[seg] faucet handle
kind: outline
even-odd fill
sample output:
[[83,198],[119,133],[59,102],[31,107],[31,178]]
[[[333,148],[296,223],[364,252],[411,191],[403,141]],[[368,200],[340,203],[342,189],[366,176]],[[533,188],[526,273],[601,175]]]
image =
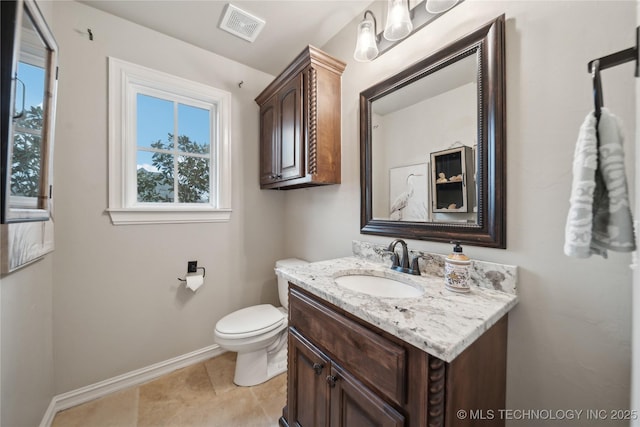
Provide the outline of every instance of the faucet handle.
[[392,265],[391,268],[394,268],[399,266],[399,258],[398,254],[394,251],[389,251],[391,254]]
[[411,274],[416,275],[421,275],[419,267],[419,259],[424,257],[420,255],[416,255],[412,260],[410,270]]

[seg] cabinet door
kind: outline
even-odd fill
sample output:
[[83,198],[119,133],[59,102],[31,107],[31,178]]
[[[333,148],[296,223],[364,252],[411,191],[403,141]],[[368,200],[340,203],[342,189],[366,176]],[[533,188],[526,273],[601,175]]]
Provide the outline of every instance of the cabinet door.
[[294,329],[290,327],[289,331],[288,364],[288,422],[290,426],[315,427],[323,427],[328,426],[329,398],[329,389],[327,380],[330,370],[329,359]]
[[300,74],[294,78],[278,92],[277,96],[278,100],[279,114],[279,139],[277,161],[278,180],[286,180],[301,177],[305,175],[304,149],[303,143],[304,139],[303,117],[302,113],[303,107],[302,86],[303,88],[303,76]]
[[333,363],[331,373],[327,380],[331,389],[330,423],[332,427],[401,427],[405,425],[404,417],[391,406],[374,394],[365,386],[339,367]]
[[276,163],[276,154],[275,149],[277,141],[277,113],[276,109],[277,101],[277,97],[273,97],[260,107],[260,127],[261,131],[260,140],[260,184],[267,184],[274,181],[277,174],[275,169]]

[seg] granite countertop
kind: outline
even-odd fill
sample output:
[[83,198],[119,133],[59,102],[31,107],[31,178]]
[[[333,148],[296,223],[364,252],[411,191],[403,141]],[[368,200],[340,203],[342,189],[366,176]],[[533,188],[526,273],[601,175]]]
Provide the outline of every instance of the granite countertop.
[[[394,271],[382,264],[355,257],[347,257],[311,263],[303,266],[277,268],[276,272],[297,286],[410,344],[415,346],[449,363],[517,304],[517,296],[506,292],[474,286],[469,294],[455,293],[445,289],[443,277],[429,275],[415,276]],[[349,290],[336,284],[334,279],[342,275],[363,274],[392,278],[425,290],[420,297],[403,298],[393,298],[373,296]]]

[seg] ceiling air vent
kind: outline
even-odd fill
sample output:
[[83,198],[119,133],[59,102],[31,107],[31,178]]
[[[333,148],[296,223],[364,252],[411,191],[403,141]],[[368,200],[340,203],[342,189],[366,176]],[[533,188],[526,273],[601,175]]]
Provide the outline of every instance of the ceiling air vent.
[[229,3],[226,6],[219,28],[245,40],[252,42],[256,39],[259,33],[265,25],[265,21]]

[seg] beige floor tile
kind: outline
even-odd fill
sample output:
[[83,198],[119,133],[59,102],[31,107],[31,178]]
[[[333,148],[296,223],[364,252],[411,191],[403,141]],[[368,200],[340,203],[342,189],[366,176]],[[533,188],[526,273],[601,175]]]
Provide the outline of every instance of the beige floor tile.
[[57,413],[51,427],[136,427],[138,400],[138,388],[131,388],[110,395]]
[[236,353],[227,353],[207,361],[179,370],[136,388],[129,389],[56,414],[52,427],[240,427],[277,427],[279,418],[286,399],[286,374],[280,375],[265,383],[254,387],[238,387],[232,383],[235,366]]
[[138,426],[166,426],[189,425],[199,425],[200,409],[204,409],[207,402],[214,399],[215,394],[203,363],[182,369],[156,380],[141,386],[139,393]]
[[251,391],[257,399],[260,405],[268,419],[274,421],[274,425],[277,425],[277,421],[282,415],[282,410],[286,404],[287,377],[286,372],[273,378],[265,383],[250,388]]
[[270,421],[265,415],[256,397],[251,393],[250,388],[242,387],[237,388],[218,395],[211,405],[212,410],[210,420],[212,426],[221,427],[225,426],[234,427],[266,427],[271,425]]
[[208,360],[204,362],[208,374],[212,385],[216,393],[222,393],[236,388],[237,386],[233,383],[233,379],[235,370],[236,352],[228,352],[216,357]]

